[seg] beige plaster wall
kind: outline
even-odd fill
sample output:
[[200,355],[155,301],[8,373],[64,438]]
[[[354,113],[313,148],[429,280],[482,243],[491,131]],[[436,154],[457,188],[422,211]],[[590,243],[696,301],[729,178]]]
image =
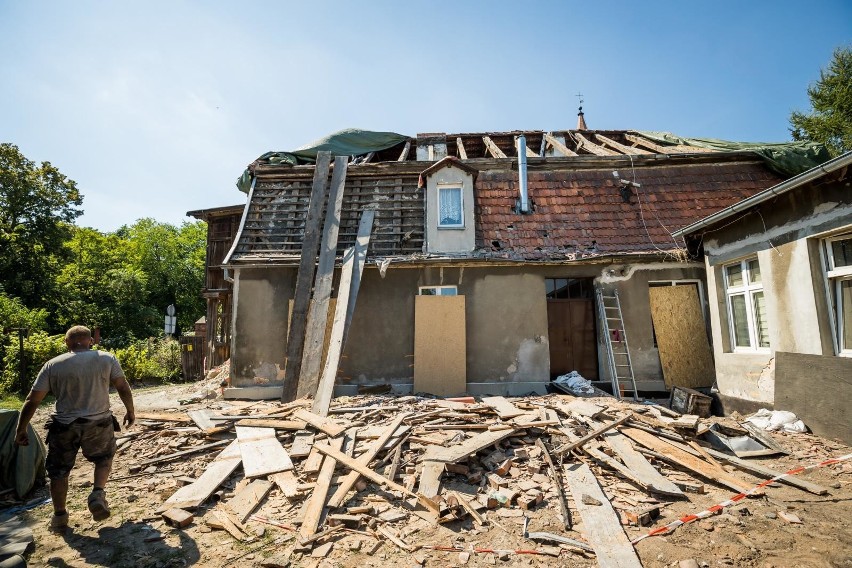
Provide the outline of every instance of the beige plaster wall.
[[[428,176],[426,187],[426,247],[428,252],[460,253],[473,251],[475,247],[475,240],[473,188],[473,181],[471,175],[452,165],[448,165],[440,170]],[[440,187],[462,187],[462,205],[464,213],[464,228],[438,228],[439,211],[438,206],[438,191]]]

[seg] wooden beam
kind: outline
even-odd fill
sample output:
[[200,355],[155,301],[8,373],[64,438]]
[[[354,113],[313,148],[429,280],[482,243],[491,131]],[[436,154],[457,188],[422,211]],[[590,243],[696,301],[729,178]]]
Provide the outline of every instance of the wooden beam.
[[346,156],[335,156],[334,165],[324,223],[322,241],[307,323],[303,353],[298,385],[297,398],[315,394],[319,379],[328,317],[328,306],[331,295],[343,197],[348,164]]
[[466,151],[461,137],[456,137],[456,143],[460,159],[464,160],[468,159]]
[[331,153],[327,151],[319,151],[317,156],[310,201],[305,223],[305,230],[302,242],[301,256],[297,276],[292,313],[290,319],[286,353],[287,359],[281,402],[289,402],[295,399],[298,387],[307,322],[307,314],[310,303],[311,288],[313,283],[317,252],[320,242],[320,217],[328,190],[327,182]]
[[489,136],[483,136],[482,139],[486,147],[494,158],[508,158],[505,154],[492,140]]
[[[304,510],[305,514],[299,532],[301,539],[307,539],[316,534],[325,504],[336,464],[336,460],[326,455],[321,468],[315,487],[311,493]],[[328,440],[329,447],[339,451],[343,442],[343,437]]]
[[352,280],[349,293],[349,301],[346,308],[346,317],[344,327],[344,332],[343,345],[345,345],[348,334],[354,314],[367,254],[372,232],[376,210],[374,209],[365,209],[361,214],[354,250],[354,261],[355,263],[352,274]]
[[623,145],[601,134],[596,133],[595,137],[607,145],[626,154],[633,155],[646,155],[651,154],[651,152],[632,146]]
[[328,418],[317,415],[306,409],[300,409],[293,415],[296,417],[317,429],[324,432],[332,437],[336,437],[345,432],[346,427]]
[[[598,566],[605,568],[641,568],[642,566],[633,546],[624,531],[619,518],[587,464],[576,464],[565,467],[564,472],[577,509],[582,517],[584,534],[594,550]],[[592,497],[599,505],[586,504],[585,496]]]
[[405,144],[403,149],[397,161],[402,162],[406,161],[410,151],[411,146],[411,142],[409,139]]
[[320,416],[326,416],[333,396],[334,383],[336,379],[340,357],[342,353],[345,330],[346,314],[348,307],[355,257],[354,248],[350,247],[345,252],[338,289],[337,301],[325,365],[312,408],[313,412]]
[[607,424],[582,437],[577,440],[573,441],[558,448],[553,453],[560,456],[565,454],[595,438],[617,426],[621,425],[632,417],[632,414],[628,413],[617,420]]
[[[526,156],[529,157],[539,157],[539,155],[527,145],[526,148]],[[519,146],[518,138],[516,136],[514,141],[516,150],[516,154],[520,157]]]
[[277,438],[273,428],[241,427],[237,426],[236,430],[241,452],[245,477],[250,478],[262,476],[282,471],[292,470],[294,466],[289,456]]
[[201,476],[194,482],[180,488],[163,503],[166,508],[176,507],[181,508],[195,508],[201,505],[233,472],[241,464],[241,454],[238,440],[233,440],[204,470]]
[[591,141],[578,132],[575,132],[571,134],[579,141],[579,145],[593,154],[601,156],[621,155],[619,153],[605,148]]
[[578,154],[570,149],[565,145],[554,137],[549,133],[545,133],[544,136],[546,142],[552,146],[566,157],[571,156],[577,156]]
[[248,518],[251,514],[266,497],[271,489],[273,484],[269,481],[256,479],[239,491],[235,496],[225,503],[225,507],[229,509],[237,518],[241,523],[245,523]]
[[661,474],[649,463],[645,457],[635,450],[629,440],[617,432],[609,432],[603,435],[604,440],[622,461],[639,483],[652,492],[675,497],[684,497],[683,492],[670,480]]
[[[367,466],[378,454],[385,446],[403,422],[410,415],[407,413],[402,413],[397,415],[393,421],[372,444],[367,451],[358,458],[358,461]],[[338,488],[329,500],[329,507],[340,507],[345,500],[346,496],[361,476],[359,472],[353,470],[342,479]]]
[[642,137],[634,135],[628,133],[624,133],[625,139],[626,139],[638,145],[643,146],[650,149],[657,153],[664,154],[671,153],[668,149]]
[[540,448],[549,468],[551,478],[556,489],[560,507],[560,512],[563,519],[563,525],[566,530],[572,530],[572,521],[560,473],[555,466],[549,451],[540,438],[536,438],[536,445]]
[[517,430],[513,428],[507,428],[507,429],[484,432],[464,441],[460,444],[448,447],[431,446],[423,456],[424,461],[428,460],[455,463],[464,459],[480,450],[488,447],[514,434]]
[[[743,460],[739,458],[711,449],[704,449],[708,454],[741,470],[759,477],[770,479],[782,474],[783,472],[771,469],[750,461]],[[778,482],[786,484],[817,495],[825,495],[830,492],[826,488],[803,479],[791,476],[780,478]]]

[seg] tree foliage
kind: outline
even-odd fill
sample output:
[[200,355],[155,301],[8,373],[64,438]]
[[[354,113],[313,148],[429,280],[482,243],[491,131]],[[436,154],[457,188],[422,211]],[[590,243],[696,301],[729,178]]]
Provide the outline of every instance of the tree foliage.
[[81,213],[82,198],[74,181],[69,179],[47,161],[39,165],[27,159],[14,144],[2,143],[0,147],[0,272],[3,276],[3,286],[6,292],[21,299],[28,307],[40,307],[50,292],[53,281],[52,275],[60,264],[64,241],[68,238],[71,224]]
[[807,89],[812,108],[808,113],[794,111],[790,116],[791,132],[794,140],[803,140],[819,142],[825,145],[834,156],[852,150],[852,48],[845,47],[836,49],[827,68],[820,71],[820,78]]

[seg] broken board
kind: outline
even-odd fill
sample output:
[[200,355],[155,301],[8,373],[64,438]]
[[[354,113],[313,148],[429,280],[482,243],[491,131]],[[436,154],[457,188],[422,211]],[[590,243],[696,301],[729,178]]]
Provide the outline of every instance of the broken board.
[[261,502],[265,499],[272,487],[272,482],[265,480],[260,480],[256,479],[242,489],[232,498],[225,505],[237,518],[241,523],[245,523],[248,518]]
[[237,425],[236,430],[246,479],[294,469],[293,464],[289,456],[277,438],[274,429],[268,428],[241,427]]
[[[620,520],[608,499],[603,492],[594,475],[586,464],[575,464],[564,467],[564,477],[569,486],[575,505],[581,516],[583,525],[583,533],[595,552],[598,566],[602,568],[641,568],[642,565],[630,541],[622,528]],[[600,505],[589,505],[583,500],[584,494],[600,502]]]
[[180,488],[164,503],[165,509],[174,508],[195,508],[201,505],[231,474],[239,465],[242,459],[238,440],[234,440],[208,465],[201,476],[194,482]]
[[465,296],[435,296],[417,295],[415,299],[414,366],[414,392],[424,392],[439,396],[456,396],[466,393],[466,342],[465,319]]
[[460,444],[448,447],[430,446],[423,456],[423,462],[429,460],[433,461],[454,463],[465,459],[469,456],[498,442],[514,434],[516,430],[512,428],[508,428],[503,430],[497,430],[484,432],[466,440]]
[[634,448],[629,440],[621,434],[616,432],[608,432],[602,436],[606,442],[640,483],[650,491],[659,494],[676,497],[685,497],[682,491],[672,481],[665,477],[643,456]]
[[306,457],[309,455],[314,442],[315,434],[305,430],[296,432],[289,452],[290,458],[299,458]]
[[693,388],[712,386],[715,380],[715,369],[704,320],[696,286],[683,285],[681,286],[657,286],[649,288],[651,312],[665,384],[668,389],[678,386]]
[[[304,507],[304,517],[299,532],[301,538],[306,539],[316,534],[329,491],[332,478],[336,464],[336,460],[326,455],[323,461],[317,481],[316,485]],[[328,441],[329,447],[339,451],[343,443],[343,438],[335,438]]]
[[525,411],[518,409],[517,407],[502,396],[494,396],[490,397],[482,397],[482,403],[492,408],[502,420],[508,420],[525,414]]

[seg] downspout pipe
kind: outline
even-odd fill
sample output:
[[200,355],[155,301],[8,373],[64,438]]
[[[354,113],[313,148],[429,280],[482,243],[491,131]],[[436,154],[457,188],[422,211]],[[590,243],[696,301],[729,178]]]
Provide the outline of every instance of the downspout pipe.
[[525,135],[521,134],[518,138],[519,180],[520,200],[519,209],[521,214],[525,214],[529,213],[529,199],[528,190],[527,167],[527,151]]

